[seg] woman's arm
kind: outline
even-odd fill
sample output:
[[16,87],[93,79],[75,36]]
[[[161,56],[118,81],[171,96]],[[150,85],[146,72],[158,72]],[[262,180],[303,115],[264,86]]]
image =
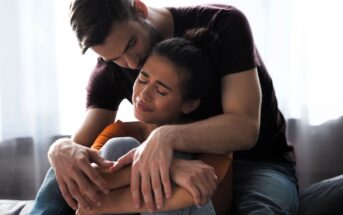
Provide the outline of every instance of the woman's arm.
[[[107,170],[99,170],[100,173],[107,182],[107,188],[111,190],[109,194],[102,196],[102,205],[99,207],[92,208],[92,210],[87,210],[79,206],[78,214],[82,215],[89,214],[116,213],[131,213],[148,212],[148,208],[143,205],[138,209],[135,208],[132,202],[131,194],[129,186],[130,181],[131,167],[128,166],[116,172],[111,172]],[[202,161],[177,159],[175,158],[172,164],[172,180],[181,184],[189,182],[188,178],[179,179],[183,177],[182,171],[186,171],[185,176],[189,176],[190,169],[184,169],[178,167],[185,163],[192,162],[193,177],[197,177],[198,172],[209,167],[202,162],[205,162],[213,166],[218,177],[217,184],[221,183],[230,165],[231,155],[207,155],[203,154],[198,156]],[[159,211],[170,211],[193,206],[194,204],[193,196],[183,187],[173,184],[173,194],[171,198],[166,200],[163,206]],[[178,174],[173,173],[173,168],[179,170]],[[231,193],[227,193],[227,197],[230,197]]]
[[[101,214],[114,213],[134,213],[149,212],[147,208],[144,204],[138,209],[135,208],[132,202],[131,193],[129,187],[125,187],[113,190],[108,194],[103,196],[102,203],[101,207],[94,208],[90,210],[87,210],[81,207],[78,209],[76,214],[81,215]],[[171,198],[165,202],[165,204],[160,210],[156,210],[155,212],[160,211],[170,211],[188,207],[192,205],[188,202],[192,201],[192,196],[186,190],[173,185],[174,192]]]

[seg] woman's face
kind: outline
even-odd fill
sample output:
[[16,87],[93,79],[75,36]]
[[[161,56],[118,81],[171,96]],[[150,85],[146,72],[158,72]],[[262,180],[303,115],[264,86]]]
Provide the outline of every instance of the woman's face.
[[182,98],[180,86],[180,77],[178,74],[177,67],[171,62],[167,58],[153,54],[147,60],[143,66],[140,73],[135,82],[133,88],[133,94],[132,99],[134,107],[134,113],[136,118],[141,121],[146,123],[159,125],[175,123],[179,119],[186,104]]

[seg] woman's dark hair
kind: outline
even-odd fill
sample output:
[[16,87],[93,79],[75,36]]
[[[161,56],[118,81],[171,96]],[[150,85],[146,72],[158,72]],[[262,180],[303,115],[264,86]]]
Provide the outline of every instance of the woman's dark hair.
[[155,54],[165,57],[171,61],[175,66],[179,67],[179,74],[182,78],[181,89],[182,95],[185,100],[190,99],[202,99],[206,97],[211,87],[216,67],[216,63],[215,61],[219,46],[219,40],[217,35],[205,28],[200,28],[198,29],[193,29],[187,32],[186,33],[183,38],[173,38],[162,41],[155,46],[152,51],[152,55]]
[[73,0],[70,5],[70,23],[72,27],[75,32],[81,48],[83,55],[89,47],[96,45],[103,44],[107,36],[111,33],[113,25],[117,23],[128,20],[132,18],[134,13],[133,0]]

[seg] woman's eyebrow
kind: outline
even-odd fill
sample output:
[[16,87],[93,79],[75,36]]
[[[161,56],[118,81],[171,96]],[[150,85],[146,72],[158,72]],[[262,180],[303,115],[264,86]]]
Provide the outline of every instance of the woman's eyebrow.
[[[170,91],[172,91],[172,88],[166,84],[158,80],[157,79],[156,83],[161,86],[165,88]],[[149,75],[149,74],[142,70],[141,69],[140,74],[147,78],[151,77]]]
[[149,76],[149,74],[142,70],[139,72],[144,76],[148,78]]
[[156,81],[158,85],[160,85],[170,91],[172,91],[172,88],[160,81]]

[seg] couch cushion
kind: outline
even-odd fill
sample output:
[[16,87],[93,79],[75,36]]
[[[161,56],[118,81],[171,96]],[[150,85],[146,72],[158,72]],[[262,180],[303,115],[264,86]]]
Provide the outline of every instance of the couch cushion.
[[35,201],[28,201],[10,200],[0,200],[0,214],[3,215],[28,215],[33,205],[33,202]]

